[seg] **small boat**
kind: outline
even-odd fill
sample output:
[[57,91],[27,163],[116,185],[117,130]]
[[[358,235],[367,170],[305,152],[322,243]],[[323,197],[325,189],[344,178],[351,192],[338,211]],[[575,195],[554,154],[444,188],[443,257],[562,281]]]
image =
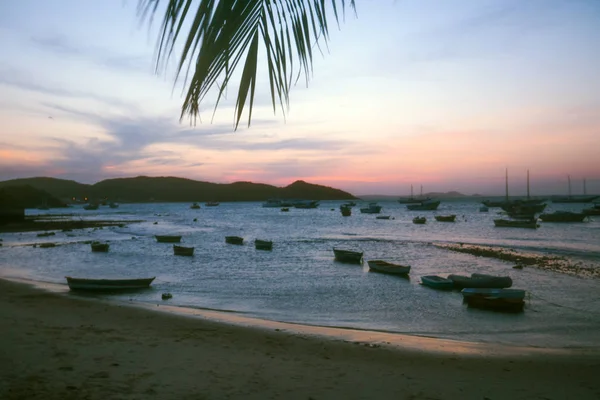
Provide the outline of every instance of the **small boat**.
[[426,224],[427,219],[425,218],[427,217],[416,217],[411,221],[415,224]]
[[383,215],[381,216],[376,216],[376,219],[385,220],[389,220],[391,217],[388,215]]
[[100,207],[99,206],[98,204],[90,203],[91,204],[86,204],[83,208],[86,210],[96,210]]
[[409,204],[407,205],[407,209],[413,211],[428,211],[437,210],[438,206],[440,205],[441,201],[437,200],[428,200],[422,202],[418,204]]
[[[56,247],[56,244],[51,242],[45,242],[47,243],[43,243],[39,244],[39,247],[42,248],[49,248]],[[34,246],[35,248],[35,245]]]
[[271,241],[265,240],[255,239],[255,249],[260,250],[272,250],[273,244],[273,242]]
[[289,208],[287,207],[282,207],[280,211],[283,212],[289,212]]
[[96,242],[92,242],[91,245],[91,251],[94,252],[108,252],[110,245],[107,243]]
[[469,307],[494,311],[518,313],[523,311],[526,302],[521,298],[500,297],[481,295],[475,295],[473,296],[463,297],[463,301],[466,302]]
[[244,240],[242,237],[236,236],[226,236],[225,238],[225,242],[229,244],[242,245]]
[[453,282],[455,288],[459,289],[468,288],[496,288],[500,289],[512,287],[512,279],[508,276],[495,276],[491,275],[474,273],[470,277],[468,276],[452,274],[447,277]]
[[343,217],[344,216],[351,216],[352,211],[351,206],[344,204],[340,206],[340,211]]
[[435,220],[441,222],[455,222],[456,216],[457,215],[437,215],[433,217],[435,218]]
[[163,300],[167,300],[172,298],[173,297],[171,293],[165,292],[166,293],[162,293],[161,297]]
[[405,198],[401,198],[396,201],[401,204],[418,204],[432,199],[429,197],[424,197],[423,194],[423,188],[421,184],[421,192],[420,196],[416,197],[414,197],[413,192],[413,185],[411,185],[411,192],[410,197]]
[[[568,197],[556,197],[552,198],[552,203],[568,203],[566,204],[575,203],[588,203],[593,201],[600,196],[588,196],[586,192],[586,179],[583,180],[583,196],[571,196],[571,186],[570,175],[568,175]],[[569,222],[575,222],[573,221],[566,221]]]
[[454,288],[454,284],[452,280],[435,275],[429,275],[427,276],[422,276],[421,281],[422,285],[437,289],[445,290],[449,290]]
[[214,201],[207,201],[206,203],[205,201],[205,206],[209,207],[213,207],[221,205],[219,204],[221,203]]
[[347,263],[356,263],[360,264],[362,261],[363,252],[359,252],[355,251],[340,249],[333,248],[335,260],[340,262]]
[[556,212],[542,214],[538,217],[544,222],[583,222],[587,215],[584,213],[578,213],[566,211],[554,211]]
[[368,207],[360,208],[360,212],[362,213],[371,214],[378,214],[381,212],[382,206],[378,205],[376,202],[373,202],[369,203]]
[[40,233],[35,236],[39,237],[43,237],[54,236],[55,234],[55,232],[43,232],[45,233]]
[[300,200],[293,203],[293,207],[295,208],[302,209],[313,209],[318,207],[319,205],[319,201],[317,200]]
[[97,279],[75,278],[67,276],[66,278],[68,285],[71,290],[88,290],[92,291],[111,290],[126,290],[148,288],[155,278],[156,277],[133,279]]
[[492,297],[499,298],[524,299],[527,291],[520,289],[509,289],[487,288],[465,288],[461,290],[461,292],[464,298],[476,296]]
[[383,273],[405,275],[409,273],[411,269],[411,266],[405,265],[396,264],[388,262],[381,260],[369,260],[367,261],[370,270]]
[[201,208],[199,204],[195,202],[190,206],[190,209],[199,209]]
[[494,219],[494,223],[495,227],[505,227],[526,228],[537,229],[539,226],[536,219],[530,220],[514,220],[498,219]]
[[173,245],[174,255],[183,256],[193,256],[194,252],[194,247],[187,247],[175,245]]
[[584,209],[583,208],[582,213],[583,213],[587,216],[599,216],[600,214],[600,207],[594,206],[596,207]]
[[164,243],[179,243],[181,240],[182,236],[172,235],[155,235],[157,242]]

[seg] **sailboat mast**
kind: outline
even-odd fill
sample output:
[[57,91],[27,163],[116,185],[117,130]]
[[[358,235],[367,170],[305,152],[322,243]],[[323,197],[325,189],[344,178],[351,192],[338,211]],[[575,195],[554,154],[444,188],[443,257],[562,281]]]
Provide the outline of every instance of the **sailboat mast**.
[[410,197],[412,200],[414,196],[413,193],[413,186],[411,183],[411,193]]
[[530,188],[529,181],[530,183],[529,178],[529,170],[527,170],[527,198],[529,201],[530,197]]
[[423,195],[423,187],[421,184],[420,189],[420,196],[422,199]]
[[505,199],[508,204],[509,199],[508,188],[508,173],[506,168],[505,173]]
[[586,195],[587,195],[586,186],[586,180],[584,177],[583,182],[583,194]]
[[571,186],[570,175],[568,175],[568,196],[569,198],[573,197],[571,195]]

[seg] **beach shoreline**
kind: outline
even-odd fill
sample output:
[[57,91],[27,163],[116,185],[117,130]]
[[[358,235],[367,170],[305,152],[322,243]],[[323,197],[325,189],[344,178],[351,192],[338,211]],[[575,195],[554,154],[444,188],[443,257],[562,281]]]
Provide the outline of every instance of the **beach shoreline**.
[[[551,399],[591,399],[600,397],[600,387],[593,372],[600,366],[600,356],[597,349],[563,350],[524,348],[332,328],[314,327],[265,321],[265,326],[256,326],[256,320],[231,313],[184,309],[162,305],[132,305],[110,301],[101,301],[40,289],[25,283],[0,279],[0,312],[3,323],[1,351],[0,397],[4,399],[80,399],[130,399],[150,396],[156,398],[392,398],[433,399],[457,398],[524,399],[545,397]],[[397,343],[384,339],[397,336]]]

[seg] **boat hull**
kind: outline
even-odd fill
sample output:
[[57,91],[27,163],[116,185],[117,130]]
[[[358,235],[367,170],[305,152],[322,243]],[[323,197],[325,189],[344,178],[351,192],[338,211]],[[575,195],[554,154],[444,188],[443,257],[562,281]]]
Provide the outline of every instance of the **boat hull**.
[[354,251],[338,249],[333,248],[335,260],[344,263],[353,263],[360,264],[362,261],[363,253]]
[[178,243],[181,241],[181,237],[183,236],[174,236],[160,235],[156,235],[155,237],[157,242],[164,243]]
[[271,241],[262,240],[256,239],[255,242],[255,249],[260,250],[264,250],[268,251],[272,250],[273,246],[273,242]]
[[421,281],[422,285],[432,288],[442,290],[450,290],[454,288],[453,282],[449,279],[434,275],[428,276],[422,276]]
[[389,274],[401,275],[405,275],[409,273],[411,269],[411,266],[408,266],[390,263],[382,260],[369,260],[367,262],[371,271]]
[[234,236],[226,236],[225,238],[225,242],[229,244],[239,245],[243,245],[243,243],[244,239],[242,237]]
[[189,247],[179,246],[173,245],[174,255],[181,256],[193,256],[194,254],[194,247]]
[[155,278],[156,277],[136,279],[97,279],[75,278],[66,276],[66,280],[70,290],[93,291],[127,290],[148,288]]
[[502,289],[512,287],[512,279],[507,276],[492,276],[480,274],[474,274],[470,277],[466,276],[452,274],[447,277],[453,282],[455,288],[459,289],[470,288],[483,288]]

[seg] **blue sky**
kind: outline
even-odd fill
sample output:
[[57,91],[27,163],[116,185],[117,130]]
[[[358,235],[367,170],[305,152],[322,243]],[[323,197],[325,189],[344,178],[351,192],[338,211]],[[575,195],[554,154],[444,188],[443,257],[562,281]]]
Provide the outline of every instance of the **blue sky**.
[[571,174],[574,192],[581,191],[579,182],[586,177],[588,192],[600,193],[600,79],[600,2],[593,0],[427,0],[423,1],[357,0],[357,18],[349,12],[339,31],[332,26],[328,52],[314,59],[314,73],[308,86],[301,80],[292,91],[286,118],[272,111],[265,71],[261,71],[252,127],[233,130],[233,110],[237,87],[228,88],[228,95],[212,119],[213,96],[203,103],[202,122],[193,127],[186,119],[180,122],[181,84],[173,86],[174,58],[164,74],[154,75],[154,52],[161,15],[157,15],[152,29],[141,23],[136,13],[137,1],[24,0],[0,3],[0,144],[0,180],[32,176],[52,176],[90,183],[106,178],[139,175],[162,176],[172,175],[223,183],[244,180],[285,186],[297,179],[341,188],[356,194],[407,194],[412,184],[427,191],[457,190],[466,193],[503,193],[504,168],[509,169],[511,193],[525,193],[526,169],[531,170],[533,194],[564,193]]

